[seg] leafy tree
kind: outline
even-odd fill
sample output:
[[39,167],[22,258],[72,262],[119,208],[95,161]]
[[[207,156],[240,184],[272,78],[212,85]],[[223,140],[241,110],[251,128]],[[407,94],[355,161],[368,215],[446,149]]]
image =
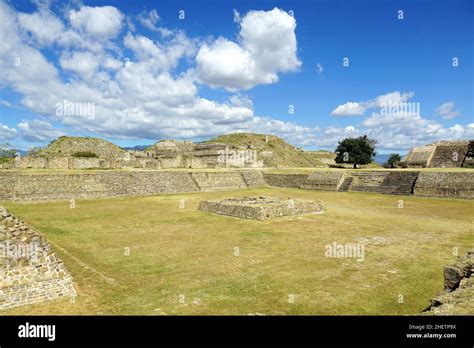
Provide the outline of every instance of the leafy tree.
[[355,170],[358,164],[369,164],[372,160],[373,156],[375,156],[375,145],[376,141],[369,138],[365,135],[357,138],[347,138],[339,142],[338,146],[336,150],[336,154],[335,162],[340,164],[341,163],[352,163]]
[[27,153],[27,156],[32,157],[39,157],[41,156],[41,152],[42,148],[40,147],[33,147],[29,149]]
[[8,143],[2,143],[4,144],[0,144],[0,162],[6,162],[12,159],[16,156],[17,151],[11,148],[11,145]]
[[391,155],[390,153],[389,160],[388,158],[387,162],[390,166],[390,168],[394,168],[394,167],[397,163],[401,161],[401,156],[397,153],[392,153]]
[[473,158],[474,158],[474,140],[470,140],[467,155],[466,153],[466,157]]
[[468,150],[461,164],[461,167],[463,167],[465,162],[467,158],[474,158],[474,140],[470,140],[469,143]]

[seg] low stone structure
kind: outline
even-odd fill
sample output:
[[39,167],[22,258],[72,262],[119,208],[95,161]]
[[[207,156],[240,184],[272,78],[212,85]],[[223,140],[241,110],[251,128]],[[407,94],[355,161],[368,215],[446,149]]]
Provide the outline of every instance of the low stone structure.
[[452,197],[474,199],[474,173],[466,172],[421,172],[419,175],[414,188],[414,194],[418,196],[439,197]]
[[225,190],[234,190],[255,187],[271,186],[331,191],[367,192],[391,194],[474,199],[474,174],[467,171],[461,172],[377,171],[317,171],[307,174],[289,174],[267,173],[252,169],[240,170],[210,171],[173,171],[161,170],[121,171],[109,170],[65,172],[37,172],[0,170],[0,200],[26,201],[84,199],[169,193],[201,192]]
[[204,211],[215,213],[221,215],[225,215],[261,221],[277,217],[299,214],[318,213],[322,213],[325,209],[322,201],[316,200],[309,200],[293,199],[283,200],[277,197],[272,197],[261,196],[257,197],[253,197],[233,198],[221,200],[207,200],[200,202],[198,209]]
[[55,254],[47,240],[36,232],[27,224],[11,215],[5,208],[0,206],[0,309],[10,308],[25,305],[40,303],[64,297],[76,297],[76,292],[73,286],[73,279],[62,262]]
[[[371,192],[390,194],[403,194],[408,195],[413,193],[415,185],[419,172],[413,171],[330,171],[320,170],[309,174],[263,174],[263,177],[270,186],[287,187],[292,187],[313,190],[336,191]],[[472,179],[474,186],[474,175]]]
[[85,199],[142,195],[149,195],[161,193],[170,193],[233,190],[266,185],[259,170],[248,170],[216,171],[212,172],[190,171],[110,171],[80,172],[34,173],[11,171],[0,171],[0,200],[27,201]]
[[194,143],[190,141],[186,141],[165,140],[156,143],[144,151],[147,158],[152,159],[159,162],[161,168],[259,168],[263,167],[263,161],[259,160],[256,152],[249,149],[237,149],[225,144],[217,143]]
[[469,146],[469,141],[439,141],[431,144],[412,148],[407,155],[403,157],[400,165],[411,168],[435,168],[439,167],[443,168],[467,166],[465,165],[471,162],[472,159],[466,157]]
[[463,315],[467,314],[472,315],[474,312],[474,251],[470,251],[464,256],[457,259],[455,263],[444,267],[444,291],[433,299],[432,298],[430,307],[426,310],[436,315]]

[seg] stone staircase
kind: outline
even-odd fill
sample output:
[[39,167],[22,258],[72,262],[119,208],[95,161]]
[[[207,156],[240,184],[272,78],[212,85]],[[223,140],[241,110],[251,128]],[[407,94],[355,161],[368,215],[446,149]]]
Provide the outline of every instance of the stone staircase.
[[353,181],[353,177],[349,176],[345,176],[343,180],[339,187],[337,189],[338,192],[345,192],[349,191],[349,189]]
[[258,187],[267,186],[267,184],[263,178],[262,174],[260,171],[254,170],[248,170],[244,171],[241,171],[240,173],[244,181],[248,187]]
[[413,194],[414,190],[415,183],[418,177],[419,172],[391,172],[387,176],[382,184],[382,186],[391,188],[391,194],[408,195]]
[[414,185],[418,177],[419,172],[387,172],[389,171],[366,172],[360,171],[362,172],[351,172],[350,176],[345,177],[338,190],[339,191],[371,192],[387,194],[408,195],[413,194]]
[[432,157],[429,164],[429,167],[439,167],[443,168],[456,167],[460,167],[463,160],[467,151],[467,146],[452,145],[454,146],[437,146]]

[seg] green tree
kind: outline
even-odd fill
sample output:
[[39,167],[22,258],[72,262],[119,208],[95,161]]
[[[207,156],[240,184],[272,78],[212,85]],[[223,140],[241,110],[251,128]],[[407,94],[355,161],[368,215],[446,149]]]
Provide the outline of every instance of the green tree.
[[27,155],[29,157],[40,157],[41,152],[42,148],[38,146],[37,147],[33,147],[28,150]]
[[397,153],[392,153],[391,155],[390,153],[389,160],[388,158],[387,162],[390,166],[390,168],[394,168],[394,167],[397,163],[401,161],[401,156]]
[[11,148],[11,145],[8,143],[2,143],[4,144],[0,144],[0,158],[6,159],[10,159],[15,157],[17,151]]
[[470,140],[467,155],[466,153],[466,157],[473,158],[474,158],[474,140]]
[[375,156],[375,147],[376,141],[369,138],[365,135],[357,138],[347,138],[339,142],[338,146],[336,150],[336,154],[335,162],[340,164],[341,163],[352,163],[355,170],[358,164],[369,164],[372,160],[373,156]]

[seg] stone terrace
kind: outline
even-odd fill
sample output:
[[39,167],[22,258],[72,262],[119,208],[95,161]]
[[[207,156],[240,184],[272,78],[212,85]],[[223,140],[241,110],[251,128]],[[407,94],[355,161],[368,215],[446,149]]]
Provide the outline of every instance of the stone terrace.
[[217,214],[249,219],[254,219],[260,221],[278,217],[298,214],[313,213],[322,213],[325,209],[322,201],[304,200],[293,200],[291,199],[285,200],[275,197],[258,196],[260,197],[255,197],[233,198],[221,200],[208,200],[200,202],[198,209],[204,211],[212,212]]

